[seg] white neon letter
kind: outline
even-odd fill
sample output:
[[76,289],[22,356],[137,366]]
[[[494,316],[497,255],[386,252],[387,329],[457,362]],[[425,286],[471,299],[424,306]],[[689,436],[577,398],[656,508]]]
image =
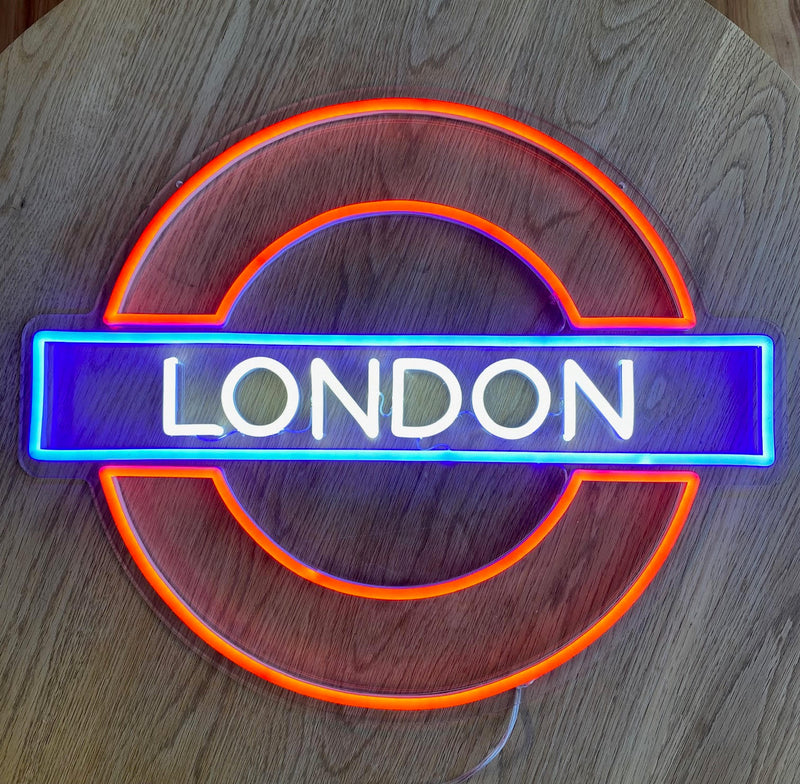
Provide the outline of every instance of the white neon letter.
[[[392,403],[391,428],[394,437],[423,438],[435,435],[443,431],[453,423],[460,413],[462,402],[462,392],[456,376],[443,364],[434,360],[419,358],[397,359],[393,364]],[[415,426],[407,426],[404,422],[404,402],[405,376],[408,371],[426,372],[437,376],[445,383],[450,400],[447,410],[439,419],[429,425]]]
[[[544,422],[549,412],[551,403],[551,392],[546,380],[542,374],[536,367],[525,361],[514,359],[504,359],[490,365],[477,377],[472,394],[472,404],[475,415],[482,427],[491,434],[502,438],[512,440],[524,438],[535,432]],[[533,384],[538,398],[536,408],[530,419],[524,424],[514,427],[501,426],[492,419],[485,407],[485,392],[488,385],[495,377],[506,372],[515,372],[525,377]]]
[[[294,417],[299,405],[299,389],[296,381],[289,370],[278,361],[265,357],[254,357],[241,362],[234,367],[225,379],[221,393],[222,407],[231,424],[242,434],[255,437],[264,437],[277,434],[287,427]],[[255,370],[264,370],[274,373],[283,383],[286,389],[287,399],[284,410],[277,419],[270,423],[262,425],[254,425],[243,418],[236,405],[235,397],[238,384],[245,376]]]
[[181,364],[176,356],[164,359],[163,370],[162,427],[165,434],[169,436],[205,436],[220,437],[224,434],[224,430],[221,426],[212,423],[206,424],[178,424],[177,379],[177,368]]
[[619,361],[620,375],[620,404],[621,414],[617,412],[575,361],[569,358],[565,362],[563,371],[564,385],[564,440],[569,441],[576,436],[576,391],[578,387],[601,415],[611,426],[620,438],[627,441],[633,435],[634,423],[634,381],[632,360],[623,360]]
[[367,411],[362,410],[327,365],[321,358],[314,358],[310,364],[311,382],[311,400],[312,434],[317,441],[324,437],[325,429],[325,387],[327,386],[369,438],[374,439],[379,436],[379,411],[380,399],[379,376],[380,363],[378,359],[370,359],[368,363]]

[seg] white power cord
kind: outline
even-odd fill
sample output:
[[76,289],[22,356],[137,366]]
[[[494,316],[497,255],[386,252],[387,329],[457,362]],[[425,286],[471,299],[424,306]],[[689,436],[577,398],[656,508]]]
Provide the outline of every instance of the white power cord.
[[509,717],[507,726],[503,735],[499,741],[479,763],[471,769],[454,779],[449,780],[444,784],[462,784],[488,766],[500,753],[507,743],[514,729],[518,716],[521,700],[522,693],[528,684],[516,687],[514,700]]

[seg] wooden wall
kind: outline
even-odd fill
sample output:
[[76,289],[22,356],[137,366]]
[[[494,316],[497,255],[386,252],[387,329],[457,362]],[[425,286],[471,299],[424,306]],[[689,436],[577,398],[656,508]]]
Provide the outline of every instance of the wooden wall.
[[[778,343],[779,461],[769,472],[703,470],[698,501],[672,554],[640,601],[599,642],[524,691],[518,726],[500,757],[476,783],[797,784],[800,780],[800,526],[800,402],[794,394],[800,373],[800,90],[751,40],[700,0],[509,0],[469,3],[368,0],[298,0],[282,3],[194,0],[184,3],[66,0],[0,55],[0,366],[0,733],[0,781],[236,784],[289,783],[408,784],[446,781],[474,765],[503,733],[513,695],[508,693],[465,707],[409,715],[345,708],[303,697],[238,672],[188,633],[138,577],[86,482],[34,477],[21,468],[19,452],[19,373],[24,325],[42,314],[90,314],[115,271],[139,216],[161,203],[221,139],[302,106],[320,106],[340,98],[392,95],[458,96],[527,120],[549,122],[599,155],[668,226],[703,319],[701,331],[768,330]],[[380,284],[371,266],[390,243],[352,236],[361,253],[358,273],[349,272],[355,254],[318,253],[331,264],[323,273],[278,279],[277,292],[303,295],[282,317],[325,321],[328,330],[374,317],[371,292]],[[507,304],[528,295],[518,278],[489,277],[492,255],[469,243],[463,245],[464,294],[502,297],[482,310],[450,302],[453,318],[516,319],[523,310]],[[510,199],[507,209],[535,228],[568,228],[577,213],[541,196],[518,205],[513,188],[486,188],[479,169],[448,163],[453,181],[490,200]],[[422,182],[441,158],[398,132],[400,165],[381,167],[370,153],[346,175],[393,188],[407,172]],[[348,653],[366,673],[398,638],[406,642],[426,626],[391,619],[350,628]],[[614,536],[625,553],[637,548],[609,503],[565,555],[596,568]],[[324,197],[315,187],[325,159],[294,178],[291,156],[280,162],[293,199]],[[475,495],[492,507],[491,487],[478,493],[480,478],[435,492],[429,504]],[[280,623],[319,621],[318,607],[289,598]],[[576,569],[566,569],[544,597],[553,607],[574,589]],[[412,308],[424,269],[396,272],[410,304],[387,313]],[[442,247],[462,253],[459,236],[425,234],[433,261]],[[220,220],[220,236],[241,217],[206,206],[197,223]],[[221,567],[218,581],[246,588],[249,571]],[[486,648],[501,656],[489,622],[475,629]],[[306,499],[295,489],[275,515],[303,509]],[[332,613],[318,624],[326,635],[351,615]],[[413,317],[435,319],[441,299],[429,299]],[[383,231],[398,243],[413,229],[388,222]],[[215,508],[202,497],[184,525]],[[491,544],[477,526],[460,543]],[[356,489],[363,476],[344,471],[336,480]],[[433,664],[449,676],[461,675],[444,656]],[[175,536],[203,550],[209,536]],[[525,497],[505,498],[511,518]],[[428,275],[430,298],[445,288]],[[145,491],[130,501],[146,505],[154,495]],[[336,148],[344,154],[356,146],[346,137]],[[277,469],[263,481],[289,482]],[[555,318],[543,298],[541,318]],[[307,530],[298,544],[318,544]],[[315,290],[323,282],[339,299]],[[318,509],[314,525],[331,521]],[[423,503],[415,521],[429,520]],[[508,606],[499,596],[498,619]]]

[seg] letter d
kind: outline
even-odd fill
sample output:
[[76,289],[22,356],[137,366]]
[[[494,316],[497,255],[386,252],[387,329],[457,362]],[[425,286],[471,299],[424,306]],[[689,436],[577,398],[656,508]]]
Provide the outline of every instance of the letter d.
[[[393,364],[392,403],[391,429],[394,436],[398,437],[419,439],[433,436],[447,429],[459,415],[462,404],[462,392],[456,376],[443,364],[434,360],[419,358],[397,359]],[[408,371],[425,372],[435,375],[441,379],[446,386],[450,400],[449,406],[443,416],[431,424],[418,426],[409,426],[404,423],[404,404],[405,376]]]

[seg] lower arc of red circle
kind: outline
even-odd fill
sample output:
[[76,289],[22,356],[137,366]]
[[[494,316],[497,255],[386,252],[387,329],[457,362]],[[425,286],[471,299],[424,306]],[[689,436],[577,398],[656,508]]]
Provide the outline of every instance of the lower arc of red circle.
[[482,699],[530,682],[561,665],[582,651],[609,629],[628,611],[650,583],[673,547],[685,522],[697,492],[699,478],[695,473],[678,471],[580,471],[580,481],[678,483],[683,488],[664,533],[648,561],[629,587],[603,615],[570,642],[535,664],[484,684],[442,693],[422,694],[378,694],[337,688],[293,675],[268,664],[232,643],[202,619],[171,586],[155,565],[138,537],[121,498],[116,479],[139,476],[193,477],[205,471],[205,478],[213,479],[212,469],[186,467],[108,466],[100,469],[100,481],[118,532],[135,563],[153,589],[187,627],[217,652],[257,676],[301,694],[323,700],[358,707],[404,710],[419,710],[449,707]]
[[577,471],[572,473],[553,506],[544,517],[524,539],[506,553],[482,567],[450,579],[434,583],[406,586],[392,586],[363,583],[344,579],[305,564],[275,542],[252,518],[241,505],[231,489],[223,472],[215,468],[196,470],[212,480],[223,502],[232,516],[250,537],[266,552],[283,566],[302,578],[328,589],[349,595],[369,599],[403,601],[433,598],[466,589],[490,579],[518,562],[534,549],[553,529],[561,519],[577,493],[585,472]]

